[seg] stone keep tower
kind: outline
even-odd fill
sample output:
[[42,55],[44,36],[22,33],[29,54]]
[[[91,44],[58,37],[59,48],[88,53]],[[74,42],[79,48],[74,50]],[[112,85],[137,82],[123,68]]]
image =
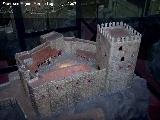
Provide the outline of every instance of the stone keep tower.
[[97,40],[97,55],[96,57],[97,61],[98,69],[102,69],[106,68],[106,84],[110,87],[106,89],[110,92],[108,93],[113,93],[129,87],[132,82],[134,74],[134,71],[138,54],[140,44],[141,40],[141,34],[139,33],[130,26],[122,22],[112,22],[114,23],[109,23],[98,25]]

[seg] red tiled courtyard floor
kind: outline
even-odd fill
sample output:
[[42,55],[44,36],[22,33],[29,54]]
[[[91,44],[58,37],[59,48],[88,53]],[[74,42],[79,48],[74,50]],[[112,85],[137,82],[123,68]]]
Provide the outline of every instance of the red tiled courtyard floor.
[[30,85],[33,87],[35,87],[41,85],[50,80],[55,80],[62,79],[62,78],[71,76],[75,74],[84,72],[88,72],[92,70],[92,69],[93,68],[88,65],[84,64],[80,64],[80,65],[71,66],[64,68],[63,68],[56,70],[44,73],[40,75],[41,79],[38,80],[31,83]]

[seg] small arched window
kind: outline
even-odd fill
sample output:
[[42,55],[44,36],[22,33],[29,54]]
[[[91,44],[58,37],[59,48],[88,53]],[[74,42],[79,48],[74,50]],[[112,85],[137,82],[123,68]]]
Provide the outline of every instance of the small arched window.
[[124,57],[123,58],[122,56],[121,61],[124,61]]
[[97,66],[97,69],[100,70],[100,66]]
[[121,45],[119,48],[119,51],[122,51],[123,49]]

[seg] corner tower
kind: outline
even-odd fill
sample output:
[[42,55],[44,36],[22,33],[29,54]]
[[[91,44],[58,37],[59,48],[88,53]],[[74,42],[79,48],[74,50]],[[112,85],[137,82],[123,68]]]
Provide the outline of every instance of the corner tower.
[[141,34],[139,33],[130,26],[122,22],[112,22],[114,23],[109,23],[98,25],[97,40],[97,57],[96,55],[98,69],[99,68],[100,69],[106,68],[106,84],[109,84],[109,88],[106,88],[111,92],[109,93],[113,93],[129,87],[132,82],[134,74],[134,71],[136,63],[139,50],[139,48],[141,40]]

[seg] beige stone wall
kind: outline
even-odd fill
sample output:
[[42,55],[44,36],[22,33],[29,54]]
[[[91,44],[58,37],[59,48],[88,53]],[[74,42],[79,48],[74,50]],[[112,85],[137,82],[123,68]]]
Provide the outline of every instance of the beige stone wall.
[[16,53],[15,55],[15,59],[19,59],[17,58],[20,57],[22,55],[28,54],[30,52],[26,51],[22,51],[24,52]]
[[[141,39],[141,34],[139,33],[130,26],[122,22],[115,22],[111,23],[107,23],[103,24],[97,26],[98,31],[97,42],[97,62],[100,66],[101,67],[105,66],[106,68],[106,77],[109,82],[109,93],[111,94],[126,88],[130,86],[132,83],[134,72],[135,67],[140,45]],[[110,34],[108,30],[111,29],[117,28],[117,27],[127,31],[130,34],[125,37],[119,36],[115,38],[115,37]]]
[[18,70],[20,77],[20,79],[21,81],[26,95],[29,97],[28,83],[28,82],[30,79],[29,71],[24,68],[20,67]]
[[54,31],[51,32],[40,36],[40,40],[42,44],[48,41],[48,42],[53,41],[60,38],[63,39],[63,35],[60,33],[58,33]]
[[48,89],[48,84],[44,84],[44,85],[34,88],[30,88],[29,90],[30,90],[31,99],[33,107],[37,110],[35,111],[38,111],[39,114],[43,116],[49,116],[51,115],[50,104],[50,99]]
[[15,57],[18,69],[18,71],[20,78],[21,81],[26,95],[29,97],[28,80],[29,82],[30,79],[30,72],[26,67],[26,63],[25,65],[24,61],[23,61],[19,58],[23,55],[29,54],[29,52],[27,51],[23,51],[25,52],[16,53]]
[[73,54],[72,53],[72,41],[65,41],[65,45],[64,49],[66,50],[63,50],[67,53]]
[[[110,82],[110,89],[111,93],[116,92],[123,89],[129,87],[131,83],[132,85],[133,80],[134,72],[136,64],[138,53],[139,51],[140,41],[130,41],[126,42],[117,42],[113,44],[112,43],[111,54],[109,61],[108,73],[107,78]],[[124,57],[124,61],[121,61],[122,57]],[[119,50],[120,47],[122,47],[122,50]]]
[[72,54],[76,54],[76,50],[80,49],[79,50],[89,51],[95,53],[96,53],[96,43],[94,42],[90,42],[92,41],[85,40],[74,38],[73,39],[75,40],[65,41],[65,47],[64,45],[65,52],[71,53]]
[[70,39],[69,36],[67,42],[66,40],[64,40],[68,38],[64,38],[62,34],[54,32],[52,32],[41,36],[40,38],[42,43],[44,43],[37,48],[36,47],[34,51],[43,46],[44,46],[43,44],[45,44],[45,42],[49,41],[48,42],[47,44],[51,46],[51,48],[55,48],[64,51],[62,52],[72,53],[70,54],[75,54],[77,49],[88,51],[94,52],[95,54],[96,50],[96,43],[88,40],[85,40],[71,37]]
[[97,46],[96,52],[97,50],[96,58],[97,66],[101,67],[99,68],[101,69],[108,68],[108,63],[110,54],[111,44],[105,37],[105,36],[98,32],[97,41],[97,43],[96,48]]
[[52,46],[51,47],[51,48],[55,48],[60,50],[64,50],[64,36],[61,34],[53,31],[53,32],[48,33],[40,36],[40,39],[41,43],[45,43],[48,42],[48,45]]
[[106,70],[104,69],[102,70],[95,71],[88,73],[83,73],[78,76],[75,76],[70,78],[66,78],[62,80],[54,80],[41,86],[34,88],[31,90],[30,91],[33,99],[32,100],[33,103],[35,103],[34,105],[37,109],[41,115],[52,115],[50,114],[59,111],[63,111],[63,109],[68,108],[81,100],[91,96],[103,94],[105,92],[107,92],[108,88],[106,90],[106,87],[108,87],[108,83],[106,86],[107,80],[106,82],[105,76]]
[[60,38],[55,39],[57,40],[50,41],[50,44],[51,48],[56,48],[56,49],[64,51],[65,44],[64,43],[64,39],[60,37]]
[[72,84],[72,80],[70,79],[65,79],[60,81],[54,82],[50,82],[49,85],[50,98],[51,102],[50,101],[51,105],[51,112],[53,113],[58,111],[62,111],[63,109],[68,107],[69,105],[73,104],[74,100],[73,102],[73,95]]

